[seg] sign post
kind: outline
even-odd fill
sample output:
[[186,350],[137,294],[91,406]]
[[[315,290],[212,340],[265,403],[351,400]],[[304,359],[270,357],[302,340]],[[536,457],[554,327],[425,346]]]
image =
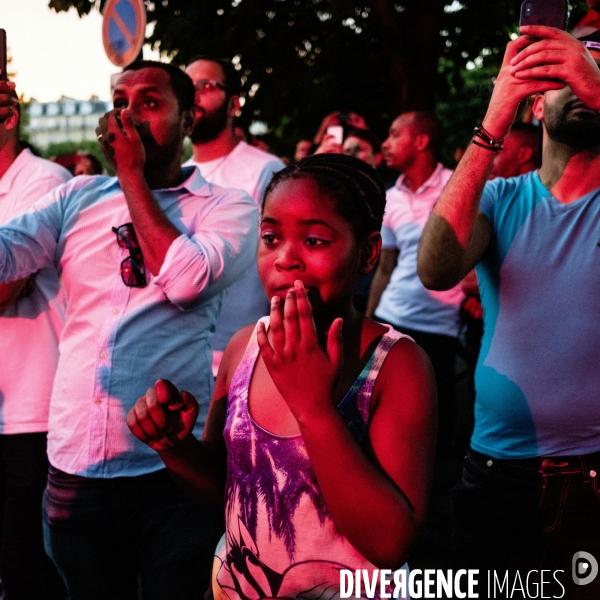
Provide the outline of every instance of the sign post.
[[146,18],[146,13],[143,0],[108,0],[103,11],[102,35],[105,51],[110,61],[116,66],[125,67],[135,61],[139,54],[145,38]]

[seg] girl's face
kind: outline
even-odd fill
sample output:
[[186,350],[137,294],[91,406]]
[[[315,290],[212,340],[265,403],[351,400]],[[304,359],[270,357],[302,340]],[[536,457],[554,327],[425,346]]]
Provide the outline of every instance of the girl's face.
[[338,213],[332,200],[321,192],[315,183],[306,179],[289,179],[279,184],[268,196],[263,210],[258,251],[258,269],[267,297],[279,296],[283,300],[296,279],[301,280],[306,288],[314,311],[318,311],[321,307],[340,305],[351,301],[361,258],[361,252],[350,223]]

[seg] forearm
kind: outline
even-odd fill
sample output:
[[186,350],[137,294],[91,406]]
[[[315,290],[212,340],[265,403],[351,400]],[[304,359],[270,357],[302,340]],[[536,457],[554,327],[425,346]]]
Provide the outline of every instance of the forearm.
[[437,202],[423,231],[418,252],[417,271],[425,287],[432,289],[448,289],[458,283],[472,267],[473,253],[469,252],[471,239],[478,212],[479,202],[493,162],[494,152],[471,143]]
[[142,171],[133,171],[119,174],[119,181],[127,202],[135,232],[143,254],[145,262],[151,273],[156,277],[159,273],[171,243],[182,234],[169,220],[159,206],[152,192],[145,179]]
[[190,494],[203,500],[217,504],[223,502],[226,478],[226,458],[222,456],[205,441],[199,441],[191,435],[172,448],[158,452],[160,457],[180,487]]
[[204,302],[219,293],[242,275],[253,263],[256,258],[258,210],[255,203],[249,196],[227,189],[216,199],[199,219],[195,218],[196,229],[187,235],[180,235],[171,245],[160,273],[154,282],[160,287],[171,302],[183,309],[197,302]]
[[328,509],[336,526],[355,548],[372,563],[381,568],[397,568],[402,565],[418,531],[417,518],[403,493],[387,475],[370,460],[353,437],[338,412],[333,409],[330,415],[299,424],[318,483]]

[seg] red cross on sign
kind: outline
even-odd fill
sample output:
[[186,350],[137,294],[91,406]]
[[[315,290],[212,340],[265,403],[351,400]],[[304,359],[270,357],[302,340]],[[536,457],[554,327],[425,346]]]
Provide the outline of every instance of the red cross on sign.
[[144,42],[146,23],[146,13],[143,0],[108,0],[103,11],[103,17],[102,34],[105,51],[110,61],[117,66],[124,67],[132,63],[138,56]]

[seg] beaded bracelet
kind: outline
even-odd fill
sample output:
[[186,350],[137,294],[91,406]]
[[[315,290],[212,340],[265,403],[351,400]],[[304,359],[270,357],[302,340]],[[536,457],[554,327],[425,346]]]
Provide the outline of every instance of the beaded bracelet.
[[[471,142],[480,147],[487,149],[491,151],[496,152],[503,149],[504,138],[496,139],[481,125],[474,128],[474,136]],[[484,143],[479,142],[476,138],[478,138],[484,142]]]

